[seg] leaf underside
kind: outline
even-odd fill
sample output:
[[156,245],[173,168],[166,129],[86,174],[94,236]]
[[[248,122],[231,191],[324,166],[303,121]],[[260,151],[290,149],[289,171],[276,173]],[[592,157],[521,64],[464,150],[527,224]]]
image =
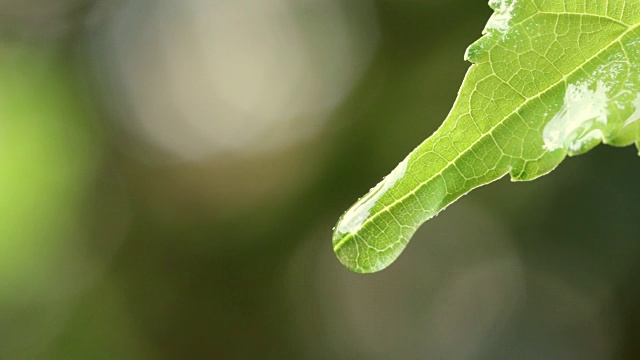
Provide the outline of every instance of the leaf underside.
[[348,210],[340,219],[334,230],[333,245],[337,257],[348,269],[363,273],[376,272],[388,266],[399,256],[418,227],[463,195],[476,188],[499,179],[509,173],[513,181],[531,180],[550,172],[566,157],[584,153],[601,143],[624,147],[640,141],[640,5],[639,0],[492,0],[488,3],[494,10],[481,38],[467,49],[465,59],[473,63],[467,73],[452,109],[440,128],[414,150],[380,183]]

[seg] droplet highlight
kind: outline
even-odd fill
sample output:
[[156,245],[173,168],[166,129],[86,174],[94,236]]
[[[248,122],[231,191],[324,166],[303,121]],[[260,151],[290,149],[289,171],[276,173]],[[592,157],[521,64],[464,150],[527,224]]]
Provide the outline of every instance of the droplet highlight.
[[[407,169],[408,161],[406,158],[386,177],[367,194],[352,206],[342,217],[336,226],[336,233],[342,235],[357,232],[363,225],[370,215],[371,210],[382,196],[400,179],[405,175]],[[339,243],[334,245],[339,247]]]

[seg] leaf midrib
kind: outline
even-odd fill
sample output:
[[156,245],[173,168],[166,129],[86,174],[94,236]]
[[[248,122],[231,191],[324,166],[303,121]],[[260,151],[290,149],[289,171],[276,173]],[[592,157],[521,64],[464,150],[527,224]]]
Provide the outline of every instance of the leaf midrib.
[[[608,50],[614,45],[619,42],[627,35],[640,27],[640,23],[630,26],[608,45],[583,62],[582,64],[572,71],[561,77],[561,79],[549,86],[544,90],[532,97],[525,99],[525,101],[500,121],[462,151],[452,160],[447,163],[443,168],[428,179],[420,183],[413,189],[367,218],[361,225],[360,229],[364,227],[382,214],[388,211],[402,202],[411,195],[415,195],[418,191],[429,183],[435,178],[440,175],[451,166],[461,157],[473,148],[473,147],[487,136],[493,133],[495,129],[509,119],[533,100],[537,99],[562,83],[567,81],[567,79],[582,69],[586,65]],[[352,232],[347,234],[343,239],[334,246],[334,251],[338,251],[344,244],[354,237],[355,233]],[[468,71],[462,84],[466,83],[466,78],[470,73]],[[385,251],[376,249],[377,252]],[[579,14],[582,15],[591,15],[589,14]],[[601,18],[607,19],[605,16]],[[454,111],[455,107],[451,110]],[[385,249],[389,248],[388,245]]]

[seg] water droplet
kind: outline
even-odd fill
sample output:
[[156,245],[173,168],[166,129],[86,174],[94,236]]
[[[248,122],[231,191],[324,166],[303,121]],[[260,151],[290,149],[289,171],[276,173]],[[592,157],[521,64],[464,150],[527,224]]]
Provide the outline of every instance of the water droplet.
[[640,94],[638,94],[635,100],[634,99],[633,105],[635,109],[634,113],[625,121],[624,125],[625,127],[630,125],[634,123],[639,120],[640,120]]
[[607,93],[610,89],[605,83],[598,81],[595,90],[591,90],[587,83],[570,84],[567,88],[564,98],[564,103],[561,109],[547,124],[543,131],[544,148],[549,151],[553,151],[564,148],[572,155],[580,154],[590,149],[604,139],[604,135],[601,128],[607,125],[609,97]]
[[408,160],[405,159],[385,178],[366,195],[353,205],[342,217],[339,221],[336,227],[336,233],[341,234],[353,233],[359,230],[370,216],[370,212],[377,202],[397,181],[403,177],[407,169]]
[[489,0],[489,6],[496,11],[490,18],[487,24],[485,30],[493,29],[501,31],[506,31],[510,29],[510,25],[509,23],[513,17],[513,11],[516,5],[517,0],[509,1],[511,0]]

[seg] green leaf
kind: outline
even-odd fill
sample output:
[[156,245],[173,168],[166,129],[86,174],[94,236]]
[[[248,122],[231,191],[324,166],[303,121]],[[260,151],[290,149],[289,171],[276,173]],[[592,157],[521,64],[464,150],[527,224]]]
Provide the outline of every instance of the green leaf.
[[472,190],[509,174],[514,181],[532,180],[551,171],[568,155],[583,154],[602,142],[616,146],[626,146],[640,141],[640,9],[640,0],[493,0],[488,3],[495,11],[485,28],[484,36],[468,48],[464,58],[472,62],[451,112],[437,131],[413,151],[380,183],[343,215],[334,230],[333,245],[339,260],[350,270],[365,273],[379,271],[393,262],[403,250],[418,227],[460,197]]

